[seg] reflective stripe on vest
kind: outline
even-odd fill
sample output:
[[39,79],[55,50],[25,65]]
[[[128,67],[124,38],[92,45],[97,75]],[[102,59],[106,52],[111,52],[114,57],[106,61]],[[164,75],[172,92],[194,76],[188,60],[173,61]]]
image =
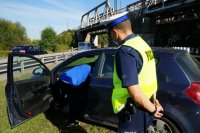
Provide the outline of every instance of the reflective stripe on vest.
[[[155,61],[153,53],[151,49],[148,45],[141,37],[137,36],[125,42],[123,45],[129,46],[133,48],[139,52],[141,56],[143,61],[143,65],[141,70],[138,76],[139,87],[146,97],[150,99],[153,94],[157,91],[157,81],[156,72]],[[114,87],[112,95],[112,103],[114,112],[117,113],[122,110],[125,106],[127,98],[130,97],[129,92],[128,94],[127,88],[122,88],[122,84],[121,81],[117,75],[116,68],[116,61],[114,61],[114,70],[113,81]]]

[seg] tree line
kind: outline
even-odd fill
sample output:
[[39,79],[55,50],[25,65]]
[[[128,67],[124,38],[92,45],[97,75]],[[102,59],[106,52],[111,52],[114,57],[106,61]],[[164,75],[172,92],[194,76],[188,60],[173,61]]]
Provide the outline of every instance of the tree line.
[[27,37],[27,33],[25,27],[23,26],[18,22],[14,22],[0,18],[0,51],[3,50],[9,50],[13,48],[14,46],[26,44],[33,44],[37,45],[38,44],[42,48],[49,51],[63,51],[68,49],[71,47],[75,47],[75,30],[69,30],[65,31],[58,35],[56,33],[53,28],[49,26],[42,30],[41,35],[41,39],[39,40],[32,40]]
[[26,35],[26,30],[19,22],[13,23],[12,22],[8,20],[0,19],[0,49],[5,50],[9,49],[18,44],[20,44],[28,41],[27,34]]

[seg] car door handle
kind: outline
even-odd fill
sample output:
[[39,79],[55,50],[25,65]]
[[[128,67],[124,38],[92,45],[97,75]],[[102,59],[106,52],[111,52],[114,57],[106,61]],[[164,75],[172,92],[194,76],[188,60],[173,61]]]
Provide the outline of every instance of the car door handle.
[[103,74],[98,74],[99,77],[103,77],[105,75]]

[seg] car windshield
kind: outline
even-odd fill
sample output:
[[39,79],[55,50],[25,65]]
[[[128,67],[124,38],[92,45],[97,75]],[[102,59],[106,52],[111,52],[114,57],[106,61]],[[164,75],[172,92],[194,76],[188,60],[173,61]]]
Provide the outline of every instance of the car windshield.
[[190,54],[186,53],[187,54],[184,54],[180,56],[178,56],[177,61],[181,67],[187,75],[190,80],[194,82],[195,81],[200,81],[200,62],[192,56]]

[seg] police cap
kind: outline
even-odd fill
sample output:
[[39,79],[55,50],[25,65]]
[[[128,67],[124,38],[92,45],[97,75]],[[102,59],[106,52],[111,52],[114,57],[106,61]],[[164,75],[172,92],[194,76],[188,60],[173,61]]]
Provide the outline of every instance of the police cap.
[[101,23],[107,27],[108,29],[112,29],[113,28],[118,24],[128,19],[129,19],[128,14],[128,12],[126,11],[121,13],[120,13],[112,16],[102,21]]

